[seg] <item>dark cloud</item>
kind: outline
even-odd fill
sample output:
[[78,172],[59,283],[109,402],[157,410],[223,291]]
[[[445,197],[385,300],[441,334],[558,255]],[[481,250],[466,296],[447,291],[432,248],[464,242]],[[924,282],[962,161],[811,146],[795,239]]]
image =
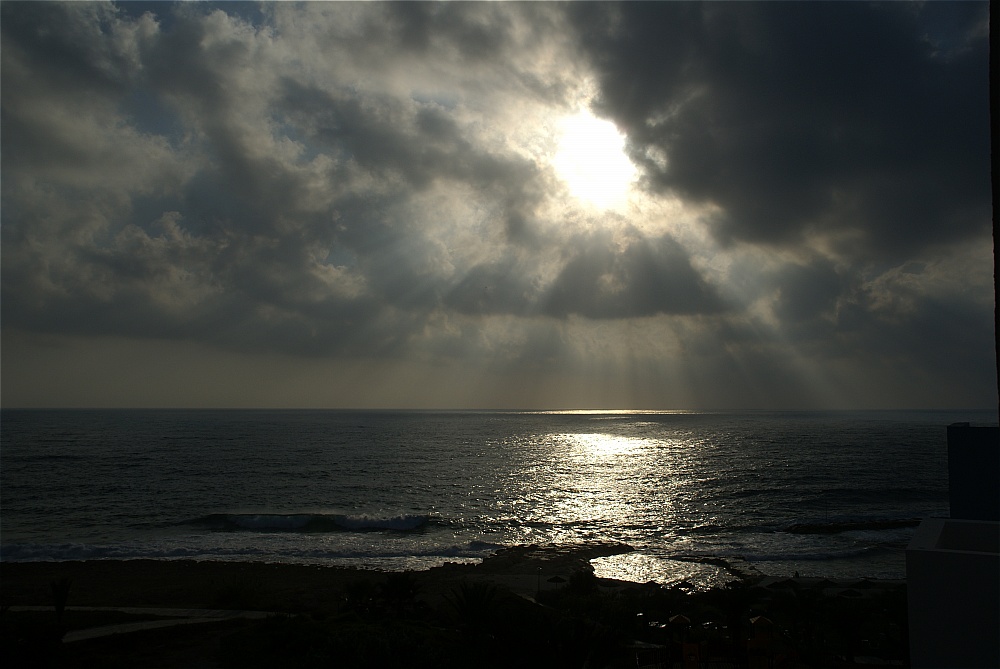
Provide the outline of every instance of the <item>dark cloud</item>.
[[481,264],[473,267],[467,273],[445,297],[445,304],[461,313],[478,315],[489,314],[506,314],[527,315],[538,310],[537,304],[540,288],[537,280],[533,280],[530,273],[513,258],[509,257],[501,261]]
[[905,254],[924,245],[981,234],[989,220],[989,135],[987,77],[986,3],[970,3],[950,11],[931,3],[923,5],[844,3],[629,3],[579,7],[578,21],[587,30],[585,44],[599,76],[599,109],[627,131],[633,158],[645,167],[649,189],[720,207],[709,222],[719,239],[792,244],[809,232],[862,233],[873,253]]
[[138,71],[137,46],[149,24],[144,22],[130,23],[121,21],[112,5],[101,3],[53,3],[13,2],[4,4],[0,11],[5,39],[4,60],[11,59],[4,70],[19,69],[26,66],[44,77],[33,77],[35,85],[48,85],[82,97],[109,92],[124,92],[133,81]]
[[541,278],[525,259],[510,255],[500,261],[481,264],[472,268],[446,297],[446,305],[468,314],[546,315],[554,317],[581,316],[592,319],[625,319],[663,314],[685,315],[718,313],[724,310],[724,303],[714,290],[692,266],[685,250],[670,236],[651,238],[625,231],[618,240],[609,234],[592,234],[574,238],[563,247],[557,275],[550,282]]
[[595,319],[642,317],[658,314],[688,314],[717,312],[722,309],[721,301],[692,267],[686,253],[678,243],[669,237],[654,239],[638,236],[625,242],[623,249],[618,250],[615,241],[603,236],[583,238],[567,252],[568,260],[549,290],[545,303],[545,312],[558,316],[576,314]]
[[812,319],[824,314],[831,314],[842,292],[843,281],[829,261],[819,260],[812,264],[806,265],[796,264],[784,267],[775,278],[777,286],[777,293],[774,305],[774,311],[781,321],[796,323]]
[[426,54],[431,48],[433,42],[437,42],[446,48],[453,48],[460,57],[474,61],[502,56],[508,41],[505,34],[510,27],[506,16],[492,12],[488,14],[469,7],[453,7],[436,3],[388,2],[385,7],[384,25],[388,32],[384,37],[389,43],[398,42],[408,49],[420,54]]

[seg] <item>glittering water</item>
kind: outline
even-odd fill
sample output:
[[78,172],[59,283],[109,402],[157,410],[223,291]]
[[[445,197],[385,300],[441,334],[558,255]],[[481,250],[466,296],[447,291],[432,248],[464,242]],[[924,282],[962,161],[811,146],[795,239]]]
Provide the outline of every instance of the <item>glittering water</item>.
[[904,572],[903,549],[913,530],[911,519],[948,513],[945,426],[956,421],[995,423],[995,414],[970,412],[672,414],[668,413],[488,413],[281,411],[4,411],[2,415],[2,536],[3,561],[133,557],[261,560],[420,569],[447,561],[477,560],[505,545],[621,541],[636,547],[635,553],[596,561],[600,574],[646,580],[710,579],[716,568],[702,561],[720,557],[766,573],[901,578]]

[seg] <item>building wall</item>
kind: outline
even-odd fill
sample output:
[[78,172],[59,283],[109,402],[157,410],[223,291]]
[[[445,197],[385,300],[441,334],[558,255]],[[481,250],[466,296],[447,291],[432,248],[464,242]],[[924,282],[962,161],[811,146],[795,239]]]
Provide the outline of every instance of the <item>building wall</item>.
[[948,426],[948,448],[950,516],[954,518],[989,520],[1000,520],[1000,427],[971,426],[967,423],[957,423]]
[[913,668],[980,667],[1000,667],[1000,541],[1000,522],[932,518],[923,520],[906,552],[911,663]]

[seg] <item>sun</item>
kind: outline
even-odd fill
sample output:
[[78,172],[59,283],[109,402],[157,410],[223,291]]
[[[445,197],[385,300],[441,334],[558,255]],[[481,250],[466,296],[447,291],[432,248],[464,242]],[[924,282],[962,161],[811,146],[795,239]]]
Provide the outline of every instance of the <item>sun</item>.
[[611,122],[598,118],[587,112],[583,112],[564,118],[558,123],[557,136],[557,150],[551,162],[558,176],[566,185],[572,196],[599,209],[623,209],[627,203],[629,192],[636,176],[636,169],[625,153],[625,138]]

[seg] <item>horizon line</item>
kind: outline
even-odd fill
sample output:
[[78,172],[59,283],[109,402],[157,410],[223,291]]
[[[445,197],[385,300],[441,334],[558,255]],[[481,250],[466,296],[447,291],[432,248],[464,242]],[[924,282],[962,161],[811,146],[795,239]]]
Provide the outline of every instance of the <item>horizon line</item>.
[[476,407],[468,408],[446,407],[345,407],[243,406],[157,406],[0,406],[1,411],[223,411],[354,412],[385,413],[499,413],[553,415],[628,415],[635,414],[658,415],[683,415],[742,413],[864,413],[909,412],[922,413],[967,412],[996,412],[996,407],[889,407],[781,408],[700,408],[646,409],[614,408],[494,408]]

